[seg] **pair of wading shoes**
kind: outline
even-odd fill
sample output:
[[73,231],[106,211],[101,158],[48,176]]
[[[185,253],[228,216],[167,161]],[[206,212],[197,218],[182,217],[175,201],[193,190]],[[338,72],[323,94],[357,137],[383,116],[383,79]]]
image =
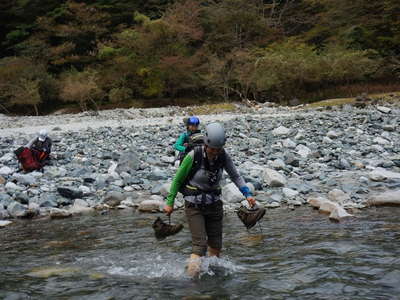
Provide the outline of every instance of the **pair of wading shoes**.
[[244,206],[242,206],[238,209],[237,214],[239,218],[246,227],[248,229],[249,229],[256,225],[259,220],[264,216],[266,211],[265,208],[261,208],[259,207],[252,209],[250,209]]
[[173,225],[165,223],[159,216],[154,222],[152,226],[153,230],[154,228],[155,237],[159,240],[165,239],[168,236],[174,235],[181,231],[183,229],[183,225],[181,224]]

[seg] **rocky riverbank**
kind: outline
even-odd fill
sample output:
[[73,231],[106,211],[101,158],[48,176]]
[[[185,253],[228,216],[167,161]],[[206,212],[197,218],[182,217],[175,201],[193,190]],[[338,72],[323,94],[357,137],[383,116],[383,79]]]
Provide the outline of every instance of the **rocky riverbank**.
[[[183,130],[182,118],[189,110],[176,107],[154,109],[134,109],[103,111],[96,115],[91,113],[38,117],[14,117],[0,116],[0,220],[37,216],[66,217],[74,214],[92,212],[104,212],[110,208],[136,208],[142,211],[155,211],[160,209],[172,178],[176,170],[172,145]],[[252,108],[237,105],[237,111],[223,114],[200,116],[203,124],[212,121],[221,121],[227,129],[228,137],[227,148],[241,173],[252,188],[260,205],[270,208],[285,206],[292,208],[307,204],[318,207],[325,202],[350,210],[362,209],[371,204],[400,203],[400,109],[394,105],[377,106],[371,105],[361,109],[351,106],[346,106],[329,110],[276,108],[265,105]],[[44,172],[20,173],[13,151],[25,143],[41,128],[47,128],[53,141],[52,165],[44,167]],[[239,206],[243,198],[227,177],[223,183],[223,199],[227,210],[232,210]],[[176,205],[182,207],[182,198],[178,197]],[[0,225],[10,223],[2,221]]]

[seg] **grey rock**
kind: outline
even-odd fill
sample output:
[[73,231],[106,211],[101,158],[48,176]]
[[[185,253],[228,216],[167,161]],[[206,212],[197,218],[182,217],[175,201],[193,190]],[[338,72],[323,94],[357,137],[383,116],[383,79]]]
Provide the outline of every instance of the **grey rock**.
[[19,183],[25,185],[32,185],[36,183],[37,181],[35,177],[29,174],[14,174],[12,177]]
[[15,172],[15,170],[7,166],[4,166],[0,168],[0,175],[4,176],[5,175],[9,175]]
[[71,199],[75,199],[83,197],[83,192],[79,190],[68,187],[58,187],[57,190],[60,195],[66,198]]
[[120,192],[113,191],[108,193],[107,194],[103,200],[103,202],[111,207],[115,207],[119,205],[126,198],[124,194],[120,193]]
[[25,217],[28,211],[27,207],[19,203],[20,202],[13,201],[12,203],[8,205],[7,210],[10,215],[15,218],[20,218]]
[[127,152],[122,153],[119,159],[118,164],[115,170],[119,173],[123,172],[127,172],[132,174],[133,171],[135,171],[139,170],[141,164],[138,153],[136,151],[132,150]]
[[263,177],[264,181],[268,186],[273,187],[280,187],[285,185],[287,181],[285,177],[281,174],[273,169],[265,168],[264,170]]
[[272,131],[272,134],[275,136],[284,136],[289,134],[290,133],[290,129],[283,126],[280,126],[276,128]]

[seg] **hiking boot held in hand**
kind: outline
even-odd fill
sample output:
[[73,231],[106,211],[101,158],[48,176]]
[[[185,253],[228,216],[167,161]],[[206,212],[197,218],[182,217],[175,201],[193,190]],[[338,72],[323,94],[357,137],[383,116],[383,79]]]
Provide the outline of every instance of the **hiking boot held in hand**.
[[257,222],[264,216],[266,211],[265,208],[249,209],[244,206],[241,206],[237,212],[237,214],[239,218],[243,223],[246,227],[248,229],[249,229],[256,225]]
[[152,226],[154,230],[156,238],[160,240],[165,238],[168,236],[176,234],[182,230],[184,225],[180,224],[174,225],[166,224],[166,223],[162,221],[160,217],[158,217],[154,222]]

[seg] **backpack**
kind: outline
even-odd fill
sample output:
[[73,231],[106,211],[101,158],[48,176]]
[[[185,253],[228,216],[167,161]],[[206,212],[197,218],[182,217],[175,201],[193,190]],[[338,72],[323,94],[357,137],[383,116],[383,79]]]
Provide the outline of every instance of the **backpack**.
[[[187,195],[189,194],[186,187],[189,182],[194,176],[199,169],[201,168],[203,159],[203,147],[201,146],[195,146],[193,150],[194,150],[194,155],[192,167],[184,181],[181,186],[179,190],[183,195]],[[222,168],[225,162],[225,152],[223,149],[223,151],[219,156],[216,163],[216,168],[218,169]]]
[[202,134],[200,130],[197,130],[185,139],[185,143],[189,144],[188,145],[185,150],[185,151],[180,153],[178,158],[179,160],[179,165],[181,164],[183,160],[187,153],[188,153],[197,147],[202,146],[204,143],[204,134]]
[[34,154],[31,149],[25,147],[21,147],[14,151],[16,155],[19,162],[21,163],[23,170],[29,172],[35,170],[39,170],[43,167],[42,166],[36,158]]

